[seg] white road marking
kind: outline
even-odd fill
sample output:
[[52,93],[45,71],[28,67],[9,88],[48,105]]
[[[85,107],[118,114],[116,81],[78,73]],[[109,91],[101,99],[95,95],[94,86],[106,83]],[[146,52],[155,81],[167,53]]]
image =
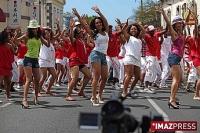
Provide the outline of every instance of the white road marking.
[[[169,117],[165,111],[162,110],[164,109],[162,109],[157,105],[159,104],[155,104],[157,103],[148,96],[145,96],[146,98],[149,102],[154,108],[157,112],[163,116],[164,120],[165,121],[169,121]],[[181,131],[176,131],[176,133],[184,133]]]
[[156,104],[157,103],[153,101],[155,100],[152,100],[149,96],[145,96],[146,98],[149,102],[154,108],[157,112],[163,116],[164,120],[165,121],[169,121],[169,117],[166,112],[165,112]]
[[0,106],[0,108],[4,108],[12,104],[13,103],[9,102],[7,103],[6,103]]

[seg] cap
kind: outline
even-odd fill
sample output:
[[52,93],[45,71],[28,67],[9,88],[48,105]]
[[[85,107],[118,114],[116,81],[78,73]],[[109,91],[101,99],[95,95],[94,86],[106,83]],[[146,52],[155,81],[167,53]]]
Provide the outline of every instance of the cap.
[[76,21],[75,24],[75,26],[80,25],[80,22]]
[[152,25],[149,25],[148,28],[149,31],[153,31],[157,29]]
[[172,25],[173,25],[180,22],[184,23],[183,19],[179,16],[175,16],[172,21]]

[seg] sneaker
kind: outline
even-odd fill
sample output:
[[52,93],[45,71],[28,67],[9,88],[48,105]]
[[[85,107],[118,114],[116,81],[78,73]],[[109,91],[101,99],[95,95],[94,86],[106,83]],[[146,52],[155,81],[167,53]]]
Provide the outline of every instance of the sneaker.
[[20,85],[17,85],[14,89],[17,91],[23,91],[23,87],[22,89]]
[[196,96],[194,96],[193,99],[196,100],[200,100],[200,97]]
[[121,83],[120,88],[123,89],[124,87],[123,83],[122,85]]
[[61,85],[57,83],[55,85],[56,87],[60,87]]
[[159,88],[168,88],[169,86],[165,84],[166,85],[160,85]]
[[126,98],[128,96],[124,93],[123,93],[120,95],[124,98]]
[[156,91],[149,88],[145,88],[144,91],[144,92],[152,94],[156,93],[154,92]]
[[118,84],[116,82],[114,86],[113,86],[116,90],[120,90],[120,88]]
[[90,100],[91,101],[93,106],[99,106],[100,105],[97,101],[96,99],[95,101],[92,97]]
[[0,103],[4,103],[1,101],[0,99]]
[[18,83],[17,86],[14,88],[20,89],[21,87]]

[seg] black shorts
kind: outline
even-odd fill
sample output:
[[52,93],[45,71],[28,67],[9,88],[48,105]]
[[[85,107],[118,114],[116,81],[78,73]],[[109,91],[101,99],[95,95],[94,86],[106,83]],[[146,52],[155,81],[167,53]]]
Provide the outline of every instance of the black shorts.
[[35,58],[25,57],[23,61],[24,67],[28,67],[27,66],[34,68],[39,68],[38,58]]

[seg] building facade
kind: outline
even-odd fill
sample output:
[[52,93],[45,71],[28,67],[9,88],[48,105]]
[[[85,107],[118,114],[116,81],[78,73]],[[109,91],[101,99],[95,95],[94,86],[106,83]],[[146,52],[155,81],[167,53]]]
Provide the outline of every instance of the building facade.
[[13,28],[20,27],[24,30],[28,24],[28,23],[30,19],[31,10],[30,9],[30,4],[28,0],[1,0],[0,3],[0,7],[6,17],[6,21],[4,22],[0,22],[0,30],[1,30],[8,26]]
[[2,10],[6,17],[6,21],[4,22],[0,22],[0,30],[4,29],[7,26],[14,28],[20,27],[22,30],[23,31],[25,31],[30,19],[37,19],[40,25],[43,26],[48,26],[54,30],[56,27],[56,20],[59,20],[60,22],[60,26],[64,25],[63,24],[63,10],[65,3],[66,5],[66,0],[1,0],[0,3],[0,9]]
[[46,20],[43,21],[46,21],[46,26],[48,26],[52,28],[54,31],[57,27],[56,26],[56,22],[58,19],[60,23],[60,27],[63,27],[63,10],[64,6],[66,3],[66,1],[64,0],[46,0],[46,12],[45,17],[46,15]]
[[[170,20],[172,21],[173,18],[178,15],[184,19],[186,22],[186,18],[188,17],[189,12],[188,8],[192,10],[197,13],[198,17],[198,20],[200,20],[200,0],[161,0],[161,2],[166,13]],[[190,34],[194,33],[192,32],[194,28],[194,25],[193,24],[188,22],[186,26],[186,29],[189,29],[187,30],[186,31],[187,34],[192,33]],[[163,15],[161,18],[161,25],[164,27],[166,27],[166,24],[163,18]]]

